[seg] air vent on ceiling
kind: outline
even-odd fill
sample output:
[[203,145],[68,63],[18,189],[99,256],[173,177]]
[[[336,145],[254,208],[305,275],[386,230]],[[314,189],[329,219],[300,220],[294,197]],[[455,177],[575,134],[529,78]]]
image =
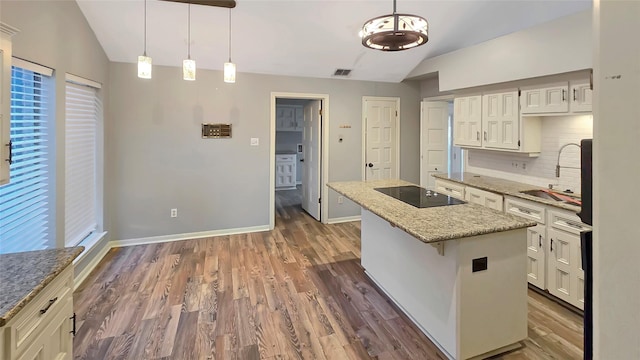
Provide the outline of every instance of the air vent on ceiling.
[[353,70],[349,69],[336,69],[336,70],[333,75],[334,76],[348,77],[350,73]]

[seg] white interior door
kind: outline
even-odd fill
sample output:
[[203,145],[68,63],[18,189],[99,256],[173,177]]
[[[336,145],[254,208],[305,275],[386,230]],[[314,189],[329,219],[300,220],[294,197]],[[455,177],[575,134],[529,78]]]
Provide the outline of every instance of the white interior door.
[[424,101],[421,104],[421,186],[431,189],[435,189],[435,179],[432,174],[437,173],[448,172],[448,144],[449,106],[448,102]]
[[398,103],[397,99],[381,100],[365,99],[365,120],[366,124],[365,143],[365,180],[389,179],[398,177],[397,170],[397,143],[396,139],[397,125]]
[[320,172],[321,160],[320,158],[321,150],[320,146],[321,142],[321,100],[312,100],[304,108],[303,147],[303,156],[304,162],[302,162],[303,169],[302,174],[302,208],[313,217],[320,222],[320,203],[321,185]]

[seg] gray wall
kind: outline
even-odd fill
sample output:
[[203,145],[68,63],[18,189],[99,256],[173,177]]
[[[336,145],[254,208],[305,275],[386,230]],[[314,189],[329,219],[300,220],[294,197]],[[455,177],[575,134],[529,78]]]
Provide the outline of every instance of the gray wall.
[[[107,100],[109,61],[75,1],[2,1],[1,20],[21,30],[13,37],[12,46],[14,56],[49,67],[54,69],[55,89],[55,103],[51,104],[55,107],[54,141],[49,144],[55,151],[55,159],[52,180],[55,184],[53,223],[56,229],[56,245],[64,248],[64,167],[65,77],[65,73],[70,73],[102,83],[103,87],[99,94],[105,104]],[[108,111],[105,106],[105,123],[108,123]]]
[[594,132],[593,155],[594,205],[593,209],[594,231],[594,359],[640,359],[640,310],[640,273],[638,269],[638,255],[640,251],[640,230],[637,211],[640,200],[640,193],[637,189],[640,182],[640,167],[637,160],[640,153],[640,108],[637,103],[640,96],[640,44],[636,38],[640,30],[640,1],[595,1],[594,6],[595,51],[594,86]]
[[[155,66],[152,80],[137,79],[135,64],[112,63],[110,69],[110,96],[109,109],[113,123],[113,131],[106,147],[110,157],[107,181],[113,189],[111,213],[113,217],[112,236],[118,240],[164,235],[269,225],[269,170],[270,102],[271,92],[284,92],[328,94],[330,98],[329,181],[361,180],[362,126],[362,96],[401,97],[401,177],[409,181],[419,182],[419,102],[420,88],[418,82],[397,84],[327,79],[300,78],[239,73],[236,84],[225,84],[219,71],[198,70],[198,79],[194,82],[182,81],[180,68]],[[232,123],[233,139],[200,139],[200,125],[204,122]],[[336,193],[329,196],[329,218],[358,215],[359,207],[349,203],[338,205]],[[251,148],[249,140],[258,137],[261,145]],[[169,218],[171,208],[178,208],[178,218]],[[338,143],[338,134],[344,135],[344,142]],[[339,125],[351,125],[347,130]]]

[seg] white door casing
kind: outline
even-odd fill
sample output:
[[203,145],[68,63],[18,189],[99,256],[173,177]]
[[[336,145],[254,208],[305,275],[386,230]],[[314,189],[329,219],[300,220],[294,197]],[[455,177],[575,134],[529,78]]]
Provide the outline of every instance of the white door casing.
[[398,148],[399,144],[399,98],[363,97],[363,127],[364,131],[363,138],[363,180],[389,179],[399,178],[399,152]]
[[420,182],[421,186],[431,189],[435,189],[435,179],[431,174],[446,172],[448,171],[448,142],[449,104],[445,101],[423,101],[421,104],[421,161]]
[[321,189],[321,167],[320,148],[321,138],[320,133],[322,116],[321,111],[322,105],[320,100],[314,100],[304,106],[303,148],[303,156],[302,195],[302,208],[313,217],[317,220],[320,220],[320,212],[321,210],[319,201]]

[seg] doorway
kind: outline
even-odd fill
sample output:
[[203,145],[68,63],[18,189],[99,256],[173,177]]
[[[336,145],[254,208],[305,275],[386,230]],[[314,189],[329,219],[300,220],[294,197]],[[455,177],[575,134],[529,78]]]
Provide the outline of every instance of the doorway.
[[271,93],[270,183],[270,229],[275,228],[275,192],[279,190],[279,198],[286,192],[292,192],[288,199],[300,199],[300,204],[295,204],[317,221],[326,222],[326,204],[321,201],[326,198],[327,189],[324,179],[328,179],[328,149],[326,145],[328,122],[328,112],[329,100],[328,95],[321,94],[287,93]]
[[420,159],[420,186],[430,189],[435,189],[435,179],[432,175],[435,173],[444,173],[449,174],[462,172],[464,168],[464,162],[462,148],[455,146],[453,142],[453,126],[454,122],[453,115],[453,97],[450,96],[428,99],[424,99],[421,103],[421,114]]
[[363,97],[363,161],[362,180],[398,179],[400,174],[399,167],[399,140],[400,118],[400,99],[393,97]]

